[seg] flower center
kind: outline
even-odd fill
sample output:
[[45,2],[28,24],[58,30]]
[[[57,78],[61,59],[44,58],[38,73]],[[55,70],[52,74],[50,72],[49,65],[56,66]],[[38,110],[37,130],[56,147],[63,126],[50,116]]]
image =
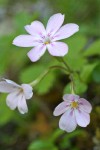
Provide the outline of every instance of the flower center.
[[49,37],[46,37],[44,41],[44,45],[45,43],[46,45],[51,43],[51,41]]
[[75,102],[75,101],[71,103],[71,107],[73,108],[77,108],[78,106],[78,102]]

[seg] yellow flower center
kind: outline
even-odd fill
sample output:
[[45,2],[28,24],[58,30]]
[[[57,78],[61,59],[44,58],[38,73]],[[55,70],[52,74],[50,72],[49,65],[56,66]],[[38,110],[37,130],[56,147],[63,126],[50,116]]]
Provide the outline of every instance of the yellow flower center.
[[50,44],[50,42],[48,41],[46,41],[45,44]]
[[75,101],[71,103],[71,107],[73,108],[77,108],[78,106],[78,102],[75,102]]
[[51,43],[50,37],[46,37],[44,41],[44,45],[45,43],[46,45]]

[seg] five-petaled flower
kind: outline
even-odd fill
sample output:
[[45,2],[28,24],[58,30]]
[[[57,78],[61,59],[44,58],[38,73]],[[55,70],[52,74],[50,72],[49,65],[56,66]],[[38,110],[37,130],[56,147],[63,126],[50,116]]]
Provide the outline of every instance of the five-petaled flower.
[[58,40],[61,40],[69,37],[75,33],[79,30],[79,26],[77,24],[71,23],[67,24],[63,26],[62,25],[64,21],[64,15],[63,15],[60,13],[56,14],[54,14],[54,15],[50,17],[49,21],[48,21],[46,29],[42,23],[38,21],[34,21],[30,24],[32,25],[27,25],[26,24],[25,29],[30,35],[20,35],[16,37],[13,41],[13,44],[20,47],[34,47],[27,54],[31,61],[34,62],[40,59],[40,58],[45,52],[47,48],[49,52],[52,56],[64,56],[68,51],[68,45],[63,42],[58,42]]
[[86,127],[90,122],[90,117],[89,113],[91,112],[92,108],[91,104],[86,100],[84,98],[80,98],[78,95],[70,94],[65,94],[63,97],[64,102],[60,103],[55,109],[53,114],[55,115],[53,116],[58,116],[62,114],[63,114],[60,119],[59,124],[60,129],[64,130],[68,132],[72,132],[76,128],[77,124],[82,127]]
[[29,84],[25,84],[19,85],[16,83],[10,80],[6,79],[3,80],[5,81],[1,81],[0,84],[0,92],[5,93],[9,93],[7,97],[6,102],[8,106],[9,108],[10,106],[10,109],[14,110],[17,106],[19,111],[22,115],[23,114],[28,112],[28,108],[26,102],[26,100],[31,98],[33,94],[32,89],[32,88]]

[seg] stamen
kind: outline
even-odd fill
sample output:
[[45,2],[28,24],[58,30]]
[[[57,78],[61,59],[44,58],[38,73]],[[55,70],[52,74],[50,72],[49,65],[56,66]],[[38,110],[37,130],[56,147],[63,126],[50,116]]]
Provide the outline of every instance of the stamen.
[[75,101],[71,103],[71,107],[73,108],[77,108],[78,106],[78,102],[75,102]]
[[49,43],[51,42],[47,41],[43,44],[51,44]]

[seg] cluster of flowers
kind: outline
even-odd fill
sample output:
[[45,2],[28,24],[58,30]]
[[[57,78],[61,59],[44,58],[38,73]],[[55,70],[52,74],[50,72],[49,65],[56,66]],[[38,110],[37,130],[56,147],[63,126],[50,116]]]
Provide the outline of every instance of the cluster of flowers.
[[[75,24],[71,23],[63,26],[62,25],[64,21],[64,15],[63,15],[59,13],[50,17],[49,21],[48,21],[46,29],[45,28],[43,24],[41,22],[37,21],[32,22],[31,25],[27,25],[26,24],[25,29],[30,35],[21,35],[15,38],[13,42],[14,45],[22,47],[34,47],[27,54],[31,61],[34,62],[40,59],[40,58],[45,52],[47,48],[49,52],[52,56],[64,56],[68,51],[68,45],[62,42],[58,42],[58,40],[64,39],[69,37],[75,33],[79,30],[79,26]],[[82,127],[86,127],[89,124],[90,120],[90,115],[89,115],[92,109],[91,105],[88,101],[83,98],[81,98],[77,95],[73,94],[66,94],[62,97],[64,101],[57,106],[54,111],[54,116],[58,116],[62,114],[63,114],[60,119],[59,123],[59,127],[63,130],[67,131],[68,132],[72,132],[76,127],[78,125]],[[20,113],[23,114],[28,112],[27,103],[26,105],[26,100],[30,99],[33,96],[32,87],[30,84],[25,84],[19,85],[16,83],[12,81],[7,79],[3,79],[0,83],[0,92],[7,93],[8,93],[8,95],[6,101],[6,102],[9,108],[13,110],[14,110],[17,106]]]

